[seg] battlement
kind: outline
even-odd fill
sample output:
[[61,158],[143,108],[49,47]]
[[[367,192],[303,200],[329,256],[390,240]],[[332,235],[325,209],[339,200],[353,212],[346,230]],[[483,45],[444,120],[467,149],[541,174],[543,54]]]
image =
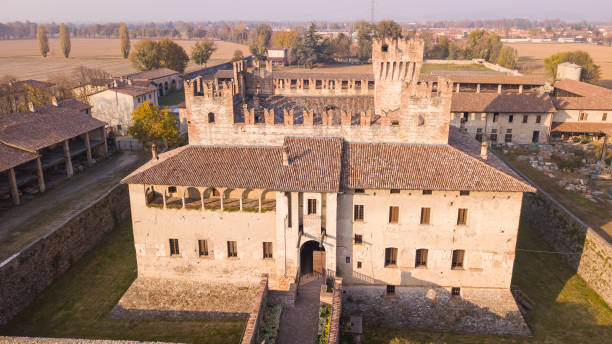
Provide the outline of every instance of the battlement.
[[200,76],[190,80],[186,80],[184,86],[186,95],[191,96],[197,97],[212,98],[224,98],[230,96],[231,98],[235,94],[234,89],[233,82],[229,81],[223,82],[217,82],[210,80],[205,80]]

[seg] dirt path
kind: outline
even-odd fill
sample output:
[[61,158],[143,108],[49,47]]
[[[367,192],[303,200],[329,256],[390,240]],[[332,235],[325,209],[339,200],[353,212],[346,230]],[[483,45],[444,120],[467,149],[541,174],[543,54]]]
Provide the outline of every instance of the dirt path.
[[300,283],[298,294],[294,308],[284,308],[281,317],[278,343],[283,344],[313,344],[316,338],[318,323],[318,315],[320,304],[320,291],[323,280],[320,278]]
[[65,180],[54,186],[48,191],[33,199],[26,202],[22,206],[15,207],[0,213],[0,262],[18,251],[41,236],[45,234],[84,208],[107,192],[119,182],[126,175],[145,162],[148,158],[145,154],[125,152],[102,162],[82,173],[76,175],[72,178]]

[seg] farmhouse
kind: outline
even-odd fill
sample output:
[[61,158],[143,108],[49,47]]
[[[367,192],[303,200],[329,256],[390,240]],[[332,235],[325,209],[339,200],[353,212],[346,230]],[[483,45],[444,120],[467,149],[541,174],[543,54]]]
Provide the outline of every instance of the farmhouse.
[[[188,127],[190,144],[157,156],[121,181],[129,186],[133,226],[139,278],[159,278],[236,285],[258,284],[262,273],[268,274],[271,291],[291,305],[302,276],[314,274],[329,278],[342,277],[346,310],[363,313],[366,323],[384,322],[388,325],[521,335],[529,333],[510,292],[510,286],[523,193],[535,191],[482,144],[450,124],[454,88],[450,80],[421,81],[424,44],[418,40],[373,43],[373,74],[363,75],[341,75],[285,74],[257,68],[249,69],[244,61],[236,62],[230,81],[220,81],[221,75],[208,78],[199,77],[185,82],[186,106],[182,111]],[[540,111],[550,121],[550,109],[544,106]],[[537,100],[550,104],[549,98]]]
[[122,80],[127,79],[139,82],[144,82],[151,83],[158,89],[158,96],[163,96],[168,95],[171,91],[183,89],[182,81],[183,81],[178,72],[165,67],[157,69],[130,74],[124,77],[121,77]]

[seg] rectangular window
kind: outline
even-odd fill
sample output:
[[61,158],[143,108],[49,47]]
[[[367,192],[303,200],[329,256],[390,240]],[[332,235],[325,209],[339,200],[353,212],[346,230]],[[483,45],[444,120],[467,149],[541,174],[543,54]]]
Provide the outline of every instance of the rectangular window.
[[393,285],[387,285],[386,288],[386,294],[389,295],[395,295],[395,286]]
[[451,269],[461,269],[463,268],[463,264],[465,251],[463,250],[453,250],[452,255],[452,262]]
[[179,247],[178,239],[169,239],[170,255],[178,255],[180,254]]
[[364,219],[364,205],[354,205],[354,221],[363,221]]
[[432,190],[423,190],[422,194],[425,195],[432,195]]
[[492,129],[491,132],[490,137],[490,141],[494,143],[497,142],[497,129]]
[[508,120],[509,123],[512,123],[513,121],[513,115],[509,115]]
[[316,199],[308,199],[308,214],[316,214],[317,212],[317,204]]
[[458,287],[452,287],[451,290],[451,295],[454,296],[460,296],[460,288]]
[[364,189],[356,189],[355,188],[354,193],[358,194],[362,194],[366,192],[365,191]]
[[467,223],[467,219],[468,209],[466,208],[462,208],[458,209],[458,215],[457,224],[460,225],[464,225]]
[[169,186],[168,189],[168,193],[176,193],[177,191],[177,190],[176,186]]
[[362,262],[360,261],[357,262],[357,267],[358,269],[362,268]]
[[523,123],[528,123],[528,117],[527,115],[523,115],[522,122]]
[[237,257],[237,242],[235,241],[227,241],[228,258],[229,257]]
[[470,191],[466,190],[461,190],[460,192],[460,196],[468,196],[470,195]]
[[607,121],[607,113],[603,113],[602,115],[602,119],[600,120],[604,121]]
[[427,266],[427,262],[428,250],[426,249],[417,249],[416,254],[415,263],[415,267],[425,267]]
[[272,242],[263,242],[263,257],[264,259],[273,257],[273,251]]
[[399,194],[400,192],[400,190],[398,189],[390,189],[390,193],[393,194]]
[[512,129],[507,129],[506,131],[505,138],[505,142],[508,143],[512,142]]
[[398,223],[399,219],[399,207],[397,206],[390,206],[389,209],[389,223]]
[[536,122],[537,124],[541,123],[541,115],[538,115],[536,118]]
[[583,112],[582,111],[579,115],[579,120],[582,121],[586,121],[588,118],[588,114]]
[[480,142],[482,142],[483,132],[482,128],[477,128],[476,133],[475,139]]
[[396,266],[397,264],[397,255],[398,249],[396,248],[386,248],[385,251],[385,265],[383,266],[387,267]]
[[362,234],[355,234],[354,239],[354,243],[357,244],[362,244],[363,242],[363,238]]
[[207,240],[198,240],[198,252],[200,257],[207,256],[209,256],[208,245],[208,244]]
[[430,224],[430,218],[431,208],[421,208],[421,214],[420,223],[423,224]]
[[493,121],[494,123],[498,121],[497,120],[499,115],[499,113],[495,112],[493,115]]
[[346,259],[346,263],[349,264],[351,263],[351,261],[350,257],[347,256],[345,259]]

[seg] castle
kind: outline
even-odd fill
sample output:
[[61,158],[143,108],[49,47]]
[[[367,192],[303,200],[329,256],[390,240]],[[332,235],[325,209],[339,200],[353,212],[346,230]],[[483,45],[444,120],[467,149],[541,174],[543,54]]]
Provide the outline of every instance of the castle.
[[300,276],[316,274],[343,278],[343,312],[363,314],[366,323],[464,331],[524,335],[529,333],[510,291],[510,287],[523,193],[536,191],[479,142],[451,124],[453,83],[442,77],[425,80],[419,75],[423,60],[423,42],[417,39],[373,43],[373,75],[276,72],[270,67],[248,67],[245,61],[236,62],[233,69],[211,78],[199,77],[185,82],[186,108],[181,112],[189,133],[189,145],[159,155],[121,181],[129,187],[139,278],[160,278],[240,285],[255,284],[267,273],[271,292],[284,296],[289,306],[299,290]]

